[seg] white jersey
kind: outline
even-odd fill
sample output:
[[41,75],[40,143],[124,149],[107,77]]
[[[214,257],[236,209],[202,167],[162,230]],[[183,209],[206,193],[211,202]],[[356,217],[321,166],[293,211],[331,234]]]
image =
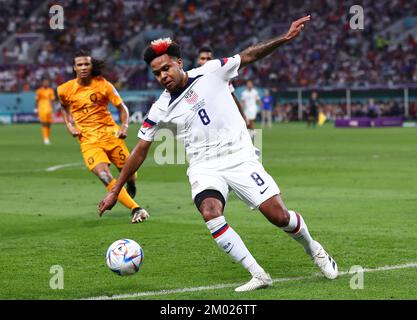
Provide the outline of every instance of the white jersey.
[[203,66],[187,71],[188,83],[180,92],[172,93],[165,90],[151,108],[138,134],[139,138],[148,141],[153,141],[158,125],[170,123],[177,125],[177,138],[183,141],[189,163],[188,173],[196,167],[212,168],[233,163],[240,163],[256,158],[255,150],[243,119],[241,116],[229,89],[229,80],[237,76],[241,60],[239,54],[232,57],[208,61]]
[[244,112],[248,119],[252,119],[256,118],[256,114],[258,110],[257,103],[260,100],[258,92],[256,89],[253,88],[250,90],[245,89],[242,93],[242,100],[244,103]]

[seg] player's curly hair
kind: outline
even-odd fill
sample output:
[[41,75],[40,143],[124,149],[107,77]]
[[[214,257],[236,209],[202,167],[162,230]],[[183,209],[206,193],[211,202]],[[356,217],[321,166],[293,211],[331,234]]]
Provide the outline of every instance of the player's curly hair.
[[[105,69],[106,65],[104,60],[95,59],[88,50],[82,49],[81,49],[74,54],[73,58],[73,62],[75,65],[75,58],[80,57],[91,57],[91,61],[93,66],[92,71],[92,77],[104,75],[103,74],[103,70]],[[75,77],[76,75],[75,71],[74,70],[73,73]]]
[[164,54],[167,54],[172,57],[181,58],[181,50],[179,45],[170,38],[159,38],[161,39],[153,40],[145,50],[144,54],[144,58],[145,62],[149,65],[154,59]]

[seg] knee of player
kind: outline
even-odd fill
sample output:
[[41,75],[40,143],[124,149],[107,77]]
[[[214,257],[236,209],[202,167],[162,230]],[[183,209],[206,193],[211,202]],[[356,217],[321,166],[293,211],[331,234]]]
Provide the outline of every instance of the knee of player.
[[216,218],[222,215],[222,205],[216,201],[211,201],[211,199],[206,199],[206,200],[202,202],[199,209],[205,221],[208,221],[212,219]]
[[107,186],[113,179],[112,175],[108,172],[103,170],[104,171],[100,171],[98,174],[99,179]]
[[277,208],[276,209],[276,224],[280,227],[284,227],[288,225],[290,220],[290,216],[287,209],[286,209],[279,207]]
[[224,206],[225,204],[225,200],[223,196],[218,190],[208,189],[201,192],[195,196],[194,201],[196,206],[202,215],[204,220],[207,222],[222,215]]
[[267,214],[266,212],[266,215],[270,221],[272,223],[278,227],[284,227],[288,225],[290,220],[290,216],[288,210],[278,205],[277,205],[270,207]]

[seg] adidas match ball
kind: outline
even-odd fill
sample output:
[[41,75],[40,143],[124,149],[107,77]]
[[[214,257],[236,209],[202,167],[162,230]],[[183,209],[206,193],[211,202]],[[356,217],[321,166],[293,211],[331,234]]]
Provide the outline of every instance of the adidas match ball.
[[122,239],[118,240],[111,244],[107,251],[106,257],[106,261],[108,266],[110,270],[116,273],[121,276],[125,276],[132,275],[138,272],[143,262],[144,253],[141,247],[138,243],[133,240],[129,239]]

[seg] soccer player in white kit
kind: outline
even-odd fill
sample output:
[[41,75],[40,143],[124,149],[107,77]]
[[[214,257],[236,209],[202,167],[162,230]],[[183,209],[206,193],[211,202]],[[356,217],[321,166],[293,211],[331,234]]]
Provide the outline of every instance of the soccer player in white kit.
[[298,35],[306,22],[310,20],[310,16],[306,16],[292,23],[290,29],[285,35],[250,47],[232,57],[209,61],[201,67],[184,72],[179,46],[169,38],[154,40],[145,51],[144,58],[151,68],[158,82],[166,89],[152,106],[138,134],[139,139],[113,188],[99,204],[99,212],[100,216],[107,210],[111,209],[117,201],[117,196],[126,181],[142,165],[159,125],[165,123],[173,123],[177,125],[179,139],[183,140],[189,161],[187,173],[191,186],[193,199],[215,241],[222,250],[251,273],[252,277],[250,281],[235,289],[235,291],[249,291],[272,286],[272,278],[257,262],[238,235],[226,221],[223,212],[229,189],[234,190],[238,197],[253,207],[257,207],[269,221],[286,232],[301,245],[327,278],[332,279],[337,278],[338,272],[336,263],[318,242],[312,239],[305,222],[300,214],[286,208],[280,196],[280,190],[275,182],[257,159],[251,139],[237,108],[233,106],[234,102],[228,87],[229,80],[238,75],[238,70],[270,54],[280,46]]
[[242,92],[241,99],[243,103],[243,106],[246,118],[248,122],[248,128],[250,131],[250,133],[253,137],[254,131],[254,121],[256,120],[256,116],[258,111],[258,107],[257,105],[261,103],[260,98],[258,91],[254,88],[252,80],[248,80],[246,85],[246,89]]

